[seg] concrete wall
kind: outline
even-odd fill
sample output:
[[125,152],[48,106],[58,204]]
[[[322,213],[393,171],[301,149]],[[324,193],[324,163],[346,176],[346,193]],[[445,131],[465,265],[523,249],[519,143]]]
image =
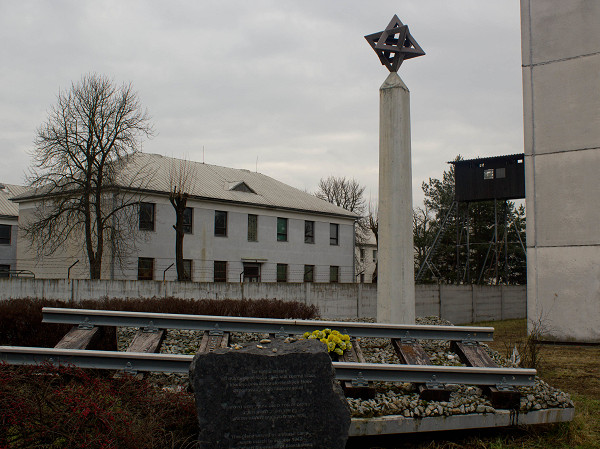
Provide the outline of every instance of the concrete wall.
[[[40,279],[13,279],[0,279],[0,301],[26,297],[64,300],[76,303],[82,300],[92,300],[104,297],[115,298],[138,298],[167,297],[225,299],[251,299],[276,298],[286,301],[298,301],[318,307],[323,318],[375,317],[377,308],[376,284],[282,283],[190,283],[150,281],[110,280],[92,281],[88,280]],[[456,324],[461,324],[485,320],[498,320],[512,318],[524,318],[526,313],[525,286],[465,286],[443,285],[416,285],[416,316],[440,316]]]
[[600,46],[600,2],[587,0],[521,0],[522,40],[527,221],[528,297],[528,316],[530,323],[540,322],[546,329],[546,337],[552,339],[600,342],[600,184]]

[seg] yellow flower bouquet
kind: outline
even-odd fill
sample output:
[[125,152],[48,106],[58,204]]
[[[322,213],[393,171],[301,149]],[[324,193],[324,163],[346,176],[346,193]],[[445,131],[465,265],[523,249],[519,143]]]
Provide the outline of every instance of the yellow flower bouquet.
[[317,339],[322,342],[327,346],[328,351],[331,355],[335,354],[339,356],[343,355],[344,351],[351,348],[350,335],[340,333],[339,331],[326,328],[322,330],[316,330],[312,332],[305,332],[302,338],[307,339]]

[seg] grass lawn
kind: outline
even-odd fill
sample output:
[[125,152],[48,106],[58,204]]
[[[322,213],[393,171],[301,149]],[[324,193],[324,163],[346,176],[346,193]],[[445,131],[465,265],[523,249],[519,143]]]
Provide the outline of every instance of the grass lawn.
[[[574,422],[506,429],[443,433],[433,433],[425,435],[403,437],[383,438],[374,445],[369,444],[363,448],[377,449],[382,448],[439,449],[462,448],[493,449],[506,448],[511,449],[524,448],[528,449],[563,448],[600,448],[600,346],[552,345],[538,345],[539,363],[537,367],[539,376],[549,384],[570,394],[575,403],[576,410]],[[494,340],[489,345],[503,355],[509,355],[515,345],[522,348],[527,340],[525,319],[475,323],[477,325],[495,327]]]

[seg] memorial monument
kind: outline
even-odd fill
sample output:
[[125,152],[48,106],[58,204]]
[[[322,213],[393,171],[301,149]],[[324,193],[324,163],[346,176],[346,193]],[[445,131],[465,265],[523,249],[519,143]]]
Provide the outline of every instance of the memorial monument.
[[411,158],[410,115],[410,92],[396,72],[404,60],[424,55],[424,52],[411,35],[407,26],[402,23],[398,17],[394,16],[384,31],[364,36],[377,54],[382,64],[391,72],[380,88],[380,135],[379,158],[379,203],[377,307],[377,321],[387,323],[415,324],[415,304],[413,238],[412,228],[413,224]]
[[276,339],[260,344],[250,343],[239,349],[218,349],[212,352],[196,354],[190,368],[190,380],[195,394],[199,425],[199,447],[209,449],[272,449],[279,448],[308,449],[343,449],[346,444],[350,422],[350,411],[347,401],[337,380],[325,345],[317,340],[302,340],[291,342],[287,340]]

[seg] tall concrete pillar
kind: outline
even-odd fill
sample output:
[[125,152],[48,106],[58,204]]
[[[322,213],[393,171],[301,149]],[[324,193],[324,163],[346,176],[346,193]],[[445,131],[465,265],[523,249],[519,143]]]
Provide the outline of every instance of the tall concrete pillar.
[[380,136],[379,159],[379,198],[378,213],[379,219],[378,242],[377,322],[411,324],[415,323],[415,298],[412,218],[413,214],[412,199],[410,116],[410,92],[396,72],[391,72],[380,88]]

